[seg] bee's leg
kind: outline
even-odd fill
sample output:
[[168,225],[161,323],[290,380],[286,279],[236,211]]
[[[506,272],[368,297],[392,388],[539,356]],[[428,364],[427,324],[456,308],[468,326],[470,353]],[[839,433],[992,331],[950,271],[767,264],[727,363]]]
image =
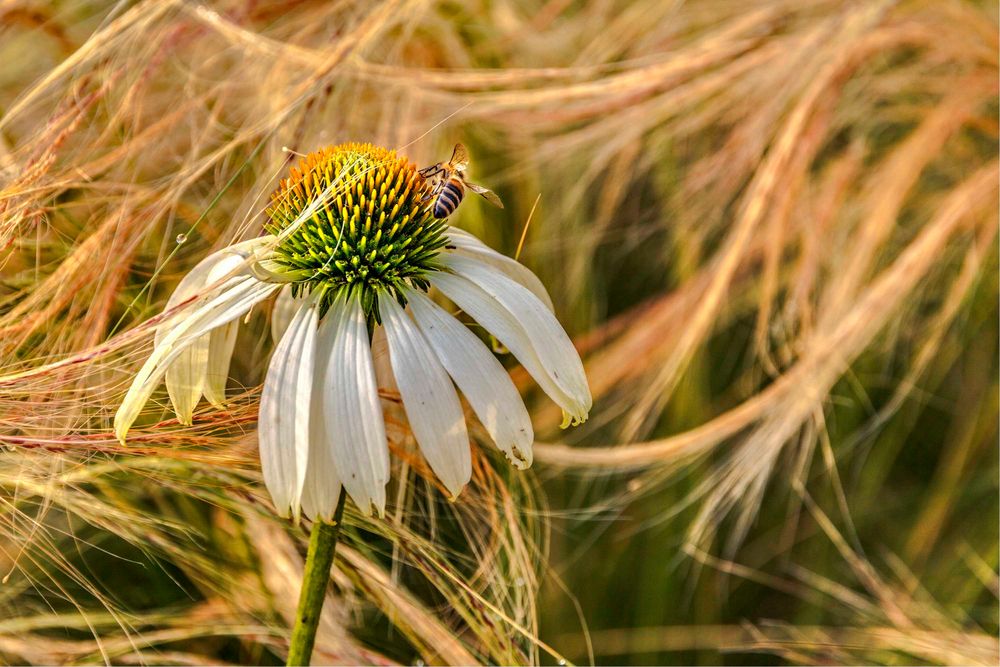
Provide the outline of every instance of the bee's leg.
[[[423,203],[435,199],[440,193],[445,183],[440,177],[434,185],[430,192],[421,199],[421,203]],[[437,173],[441,171],[439,168],[438,171],[433,173]]]
[[441,189],[439,186],[435,186],[430,192],[421,199],[420,203],[424,203],[431,200],[436,199],[439,194]]

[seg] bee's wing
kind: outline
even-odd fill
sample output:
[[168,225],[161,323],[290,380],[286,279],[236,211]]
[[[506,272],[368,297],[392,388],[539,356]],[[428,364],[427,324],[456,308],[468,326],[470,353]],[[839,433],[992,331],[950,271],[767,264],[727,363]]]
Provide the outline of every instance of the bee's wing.
[[492,191],[486,188],[473,183],[466,182],[465,185],[473,192],[480,195],[490,203],[500,208],[505,208],[499,197]]
[[457,143],[454,148],[452,156],[449,162],[454,169],[460,172],[465,170],[469,163],[469,157],[467,149],[463,144]]

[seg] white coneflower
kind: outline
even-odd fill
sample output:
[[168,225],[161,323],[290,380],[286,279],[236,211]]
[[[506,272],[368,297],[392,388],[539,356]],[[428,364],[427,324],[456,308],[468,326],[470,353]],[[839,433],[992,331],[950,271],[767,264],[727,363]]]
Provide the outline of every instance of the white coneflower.
[[456,384],[493,440],[515,466],[523,469],[531,464],[533,433],[528,413],[507,372],[480,339],[425,294],[434,286],[506,346],[552,399],[562,407],[568,424],[586,420],[592,400],[579,356],[551,310],[551,303],[539,280],[521,264],[494,251],[473,236],[432,217],[428,197],[431,186],[404,157],[371,145],[347,144],[312,153],[279,185],[268,211],[268,235],[213,253],[184,277],[167,305],[169,309],[202,294],[190,308],[166,320],[157,330],[153,352],[137,375],[115,418],[116,436],[124,442],[128,429],[162,378],[180,422],[189,423],[200,397],[221,405],[239,317],[284,286],[274,311],[275,348],[264,383],[258,428],[261,463],[267,487],[280,514],[331,520],[342,486],[362,510],[383,512],[389,471],[388,447],[371,352],[371,333],[384,327],[392,370],[411,430],[430,467],[454,497],[471,478],[470,444]]

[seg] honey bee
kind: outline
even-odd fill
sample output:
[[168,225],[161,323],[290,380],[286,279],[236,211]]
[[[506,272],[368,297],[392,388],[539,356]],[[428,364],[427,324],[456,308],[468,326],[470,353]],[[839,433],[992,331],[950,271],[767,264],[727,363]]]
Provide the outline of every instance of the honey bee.
[[479,195],[495,206],[503,209],[503,204],[498,196],[489,189],[467,181],[464,173],[469,163],[468,153],[463,144],[457,143],[454,148],[452,156],[447,163],[437,163],[419,171],[420,175],[426,178],[436,177],[435,187],[426,199],[433,199],[433,217],[440,219],[450,216],[457,208],[463,199],[466,188]]

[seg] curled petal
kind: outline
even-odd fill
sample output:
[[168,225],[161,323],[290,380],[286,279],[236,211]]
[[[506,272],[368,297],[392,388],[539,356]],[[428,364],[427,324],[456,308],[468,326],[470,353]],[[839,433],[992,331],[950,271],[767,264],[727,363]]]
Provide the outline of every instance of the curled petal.
[[550,311],[554,310],[553,304],[549,295],[543,284],[531,270],[517,261],[498,252],[488,246],[475,236],[468,232],[454,227],[449,227],[447,231],[451,244],[456,247],[452,252],[458,255],[476,259],[492,266],[533,293]]
[[[165,378],[168,394],[180,423],[191,424],[194,409],[204,392],[211,402],[219,406],[224,402],[224,391],[231,353],[237,324],[228,325],[225,333],[206,333],[190,344],[177,357],[167,370]],[[267,242],[268,236],[239,243],[209,255],[184,276],[168,299],[165,310],[169,311],[185,301],[202,294],[221,281],[238,274],[247,275],[250,270],[248,259],[255,249]],[[189,312],[180,312],[157,327],[154,336],[154,347],[159,346],[167,332],[188,316]]]
[[167,369],[188,346],[213,329],[241,317],[255,304],[265,299],[275,290],[276,286],[262,283],[251,277],[240,276],[227,279],[217,289],[215,295],[197,308],[168,331],[154,347],[153,352],[137,373],[121,405],[115,415],[114,424],[116,437],[124,444],[127,432],[156,387],[165,375]]
[[513,353],[549,396],[562,407],[568,419],[578,424],[587,418],[592,400],[582,363],[570,339],[550,311],[528,290],[491,266],[470,258],[447,255],[442,261],[453,273],[437,273],[430,276],[431,283],[494,335]]
[[193,418],[193,412],[202,395],[206,377],[210,351],[210,339],[214,331],[198,337],[178,355],[176,359],[166,370],[165,381],[169,397],[175,413],[180,423],[190,426]]
[[203,389],[206,399],[216,407],[223,408],[225,401],[225,389],[228,378],[229,368],[239,329],[239,321],[232,321],[224,325],[216,328],[209,335],[208,357]]
[[[164,311],[169,311],[185,301],[200,294],[218,282],[237,275],[250,275],[251,258],[255,251],[273,240],[272,236],[263,236],[229,246],[209,255],[191,269],[179,282],[173,293],[168,298]],[[168,319],[158,326],[154,335],[154,346],[158,346],[162,339],[177,321],[184,318],[184,313],[179,313],[177,317]]]

